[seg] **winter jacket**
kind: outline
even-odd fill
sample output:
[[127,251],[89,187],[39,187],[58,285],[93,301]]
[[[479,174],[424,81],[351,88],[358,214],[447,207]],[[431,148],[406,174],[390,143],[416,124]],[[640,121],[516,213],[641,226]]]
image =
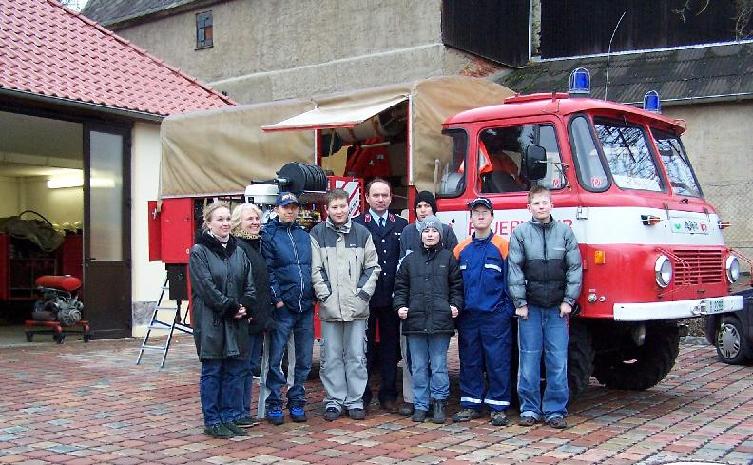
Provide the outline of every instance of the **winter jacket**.
[[369,301],[375,290],[380,270],[375,247],[371,235],[365,227],[350,220],[338,228],[329,219],[318,224],[311,230],[312,256],[312,281],[316,296],[321,303],[319,310],[319,318],[323,321],[349,321],[367,319],[369,315]]
[[508,242],[501,236],[492,233],[489,237],[482,239],[476,239],[475,235],[467,238],[458,244],[454,250],[454,255],[458,262],[463,279],[465,292],[465,311],[470,312],[504,312],[510,316],[514,313],[512,303],[507,293],[507,264]]
[[313,311],[313,289],[311,283],[311,243],[309,234],[296,223],[282,223],[276,219],[267,223],[262,230],[262,254],[266,261],[269,274],[272,299],[275,304],[282,301],[290,311],[295,312]]
[[385,227],[381,228],[377,223],[377,218],[372,217],[371,213],[366,212],[351,221],[364,225],[371,234],[377,251],[381,272],[377,283],[376,290],[370,302],[370,307],[392,307],[392,299],[395,277],[400,255],[400,237],[403,230],[408,223],[405,219],[391,213],[387,215]]
[[394,303],[394,310],[404,307],[409,308],[407,319],[402,322],[402,334],[454,334],[454,325],[450,305],[454,305],[461,312],[463,307],[463,283],[458,264],[450,251],[438,246],[430,249],[424,247],[406,256],[399,268],[395,284]]
[[274,326],[273,314],[274,310],[274,304],[272,300],[269,281],[269,274],[267,270],[266,262],[259,251],[260,244],[259,239],[252,239],[236,238],[239,246],[242,248],[250,262],[251,266],[253,281],[256,289],[256,304],[252,308],[248,308],[250,320],[249,325],[249,334],[257,334],[272,329]]
[[191,248],[189,264],[192,298],[192,317],[194,329],[193,334],[199,359],[210,359],[233,358],[248,359],[250,355],[248,324],[248,320],[233,318],[242,304],[248,310],[256,306],[256,295],[249,262],[242,249],[237,246],[237,240],[231,236],[225,247],[215,238],[206,232],[197,237],[197,243]]
[[516,308],[529,304],[544,307],[554,307],[566,302],[572,305],[579,296],[582,283],[582,262],[577,242],[571,229],[567,224],[552,220],[548,223],[542,223],[532,219],[530,222],[522,223],[515,228],[511,236],[509,259],[509,290]]
[[[401,259],[407,255],[408,251],[419,251],[423,246],[421,240],[421,236],[418,230],[415,222],[410,224],[409,224],[404,228],[400,237],[400,257]],[[452,252],[458,242],[453,230],[448,224],[442,224],[442,230],[441,234],[443,247]]]

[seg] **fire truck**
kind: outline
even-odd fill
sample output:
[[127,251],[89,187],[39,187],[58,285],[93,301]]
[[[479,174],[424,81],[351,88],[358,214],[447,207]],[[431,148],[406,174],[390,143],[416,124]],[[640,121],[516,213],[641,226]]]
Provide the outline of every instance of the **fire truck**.
[[[271,212],[274,194],[290,182],[270,170],[291,162],[318,164],[329,176],[328,186],[351,186],[353,215],[359,212],[364,178],[377,175],[389,179],[394,187],[393,211],[409,216],[417,190],[432,190],[436,195],[440,219],[452,225],[459,241],[471,233],[468,202],[479,195],[491,198],[495,208],[493,231],[507,237],[517,224],[530,220],[526,194],[534,182],[552,189],[554,219],[569,224],[580,243],[584,273],[582,293],[570,322],[569,379],[573,397],[585,390],[591,376],[609,388],[643,390],[655,385],[669,373],[679,352],[680,320],[741,310],[743,297],[730,295],[730,286],[740,278],[742,257],[724,244],[723,231],[728,225],[705,199],[681,140],[685,123],[661,115],[657,93],[648,92],[646,109],[588,98],[588,71],[581,68],[572,73],[570,92],[518,95],[486,81],[454,77],[294,102],[217,111],[167,118],[163,124],[163,213],[170,212],[172,202],[186,201],[185,214],[195,211],[199,199],[221,195],[260,202]],[[183,245],[172,233],[166,246],[177,251],[171,257],[185,263],[197,213],[183,223],[189,228]],[[236,167],[227,186],[213,176],[198,188],[195,175],[225,165]],[[314,193],[304,213],[322,210]],[[243,187],[241,179],[262,180]]]

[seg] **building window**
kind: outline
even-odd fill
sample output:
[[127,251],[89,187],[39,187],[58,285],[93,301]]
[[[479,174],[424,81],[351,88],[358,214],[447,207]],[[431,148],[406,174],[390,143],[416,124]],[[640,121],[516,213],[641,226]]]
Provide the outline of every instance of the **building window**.
[[213,47],[213,27],[212,10],[208,11],[202,12],[196,14],[196,32],[197,42],[196,49],[210,48]]

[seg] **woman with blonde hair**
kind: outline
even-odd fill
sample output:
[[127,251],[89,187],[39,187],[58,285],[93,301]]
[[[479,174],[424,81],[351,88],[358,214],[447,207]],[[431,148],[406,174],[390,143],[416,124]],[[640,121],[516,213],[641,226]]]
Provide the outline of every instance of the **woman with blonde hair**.
[[201,364],[200,396],[204,421],[204,432],[213,437],[226,438],[248,434],[234,423],[241,408],[243,373],[248,364],[250,352],[247,312],[256,306],[256,297],[250,263],[243,250],[238,247],[238,242],[230,233],[230,210],[226,203],[215,202],[204,207],[202,231],[190,253],[189,266],[191,283],[194,339]]
[[268,274],[265,261],[260,252],[261,210],[254,203],[244,203],[234,207],[231,218],[231,233],[237,240],[238,244],[244,251],[251,264],[252,276],[256,291],[256,305],[248,309],[249,323],[250,353],[250,361],[245,370],[243,377],[243,393],[240,411],[235,423],[242,427],[256,426],[257,422],[251,414],[251,405],[253,381],[253,377],[260,374],[263,339],[263,333],[272,328],[274,322],[272,316],[273,309]]

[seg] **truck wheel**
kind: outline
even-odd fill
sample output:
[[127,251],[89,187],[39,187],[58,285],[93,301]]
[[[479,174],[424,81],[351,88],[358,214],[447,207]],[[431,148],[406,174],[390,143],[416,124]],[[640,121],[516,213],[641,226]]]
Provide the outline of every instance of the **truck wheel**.
[[743,334],[742,324],[739,319],[733,316],[725,316],[716,331],[715,340],[715,344],[718,356],[721,361],[728,364],[743,364],[750,355],[751,351]]
[[588,387],[593,368],[595,352],[592,345],[591,335],[587,326],[577,319],[570,319],[570,330],[568,354],[568,380],[571,402],[581,395]]
[[623,356],[615,356],[597,357],[594,374],[600,383],[611,389],[634,390],[645,390],[658,384],[671,370],[679,353],[679,327],[674,324],[655,324],[646,326],[646,337],[644,345],[620,352]]

